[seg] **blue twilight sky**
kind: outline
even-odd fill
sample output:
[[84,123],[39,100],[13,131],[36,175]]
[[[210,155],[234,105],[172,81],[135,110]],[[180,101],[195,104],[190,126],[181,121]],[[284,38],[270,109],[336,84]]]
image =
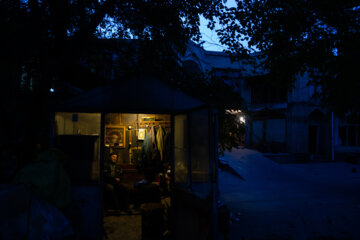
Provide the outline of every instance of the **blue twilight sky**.
[[[214,51],[221,51],[225,49],[225,47],[220,44],[219,39],[215,31],[216,30],[211,30],[206,27],[207,23],[207,22],[202,16],[200,19],[200,30],[202,37],[202,39],[200,40],[204,41],[203,48],[207,50]],[[236,7],[236,5],[235,0],[227,0],[227,1],[226,5],[229,7]]]
[[[205,20],[204,17],[200,16],[200,26],[201,40],[205,43],[202,45],[204,49],[212,51],[222,51],[226,48],[220,44],[219,39],[215,31],[216,29],[212,30],[208,29],[207,26],[208,21]],[[115,36],[116,36],[117,30],[118,29],[116,25],[112,19],[108,17],[106,17],[107,22],[107,26],[105,28],[101,26],[98,26],[97,29],[100,35],[100,37],[105,38],[111,38]],[[235,0],[227,0],[226,5],[229,7],[236,7],[236,3]],[[219,25],[217,25],[216,28],[219,29]],[[72,34],[69,32],[68,30],[68,34]]]

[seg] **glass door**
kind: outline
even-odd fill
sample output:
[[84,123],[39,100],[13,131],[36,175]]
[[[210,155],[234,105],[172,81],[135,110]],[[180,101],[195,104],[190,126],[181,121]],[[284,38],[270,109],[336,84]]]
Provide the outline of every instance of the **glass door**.
[[174,173],[175,181],[174,198],[175,234],[175,239],[216,239],[216,228],[217,210],[216,206],[217,194],[216,162],[217,148],[217,128],[216,115],[209,107],[197,110],[189,111],[187,114],[174,115],[174,143],[173,147],[174,159]]

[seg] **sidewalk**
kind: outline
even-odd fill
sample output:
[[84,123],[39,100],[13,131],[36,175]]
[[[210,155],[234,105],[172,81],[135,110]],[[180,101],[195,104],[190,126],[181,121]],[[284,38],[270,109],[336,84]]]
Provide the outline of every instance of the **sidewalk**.
[[219,171],[219,187],[222,201],[226,203],[231,211],[237,215],[232,224],[230,235],[231,239],[291,239],[295,240],[312,239],[341,239],[360,239],[360,230],[358,226],[360,219],[360,166],[343,163],[280,164],[271,161],[258,152],[247,149],[237,149],[225,154],[225,159],[234,170],[245,179],[245,181],[227,171]]

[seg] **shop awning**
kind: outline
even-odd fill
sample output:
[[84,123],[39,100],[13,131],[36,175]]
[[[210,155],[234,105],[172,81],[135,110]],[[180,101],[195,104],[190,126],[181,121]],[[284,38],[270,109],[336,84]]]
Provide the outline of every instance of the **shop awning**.
[[190,96],[178,89],[173,88],[158,80],[152,77],[143,76],[125,80],[118,83],[116,83],[99,87],[77,96],[57,105],[54,111],[79,112],[140,112],[145,113],[149,112],[165,113],[178,112],[198,108],[205,106],[205,103]]

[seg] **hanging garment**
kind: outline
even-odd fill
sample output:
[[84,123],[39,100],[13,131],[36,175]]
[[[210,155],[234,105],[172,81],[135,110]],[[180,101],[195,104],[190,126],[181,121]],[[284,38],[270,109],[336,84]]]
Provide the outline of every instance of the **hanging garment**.
[[149,133],[150,143],[150,149],[152,152],[154,148],[158,148],[156,146],[156,133],[155,128],[156,127],[152,126]]
[[152,160],[156,160],[160,158],[158,149],[157,148],[156,138],[156,134],[154,126],[152,126],[149,132],[145,137],[145,139],[142,147],[142,151],[141,156],[142,154],[142,160],[145,165],[148,162],[150,165]]
[[150,136],[148,133],[145,137],[141,150],[141,162],[140,166],[142,167],[144,163],[144,162],[148,162],[148,159],[151,159],[151,155],[150,146],[151,145]]
[[143,144],[142,151],[142,166],[141,166],[144,171],[144,174],[148,181],[152,181],[156,175],[160,172],[161,168],[161,163],[159,151],[158,152],[156,141],[156,137],[155,128],[153,127],[152,126],[150,131],[146,136]]
[[157,129],[156,138],[157,148],[160,154],[160,158],[162,162],[164,159],[164,153],[165,147],[164,140],[165,134],[164,130],[160,125],[158,131]]
[[151,160],[156,161],[158,161],[160,159],[160,155],[158,150],[156,138],[156,131],[154,126],[152,126],[150,132],[149,131],[150,143],[151,159]]

